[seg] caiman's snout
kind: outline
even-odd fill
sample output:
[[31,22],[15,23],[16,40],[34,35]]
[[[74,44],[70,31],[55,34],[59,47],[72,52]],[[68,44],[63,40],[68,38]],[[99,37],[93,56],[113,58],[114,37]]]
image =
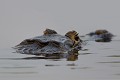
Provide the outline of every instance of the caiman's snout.
[[73,47],[77,46],[81,41],[79,37],[77,32],[73,30],[74,31],[70,31],[65,34],[65,36],[69,37],[73,42]]

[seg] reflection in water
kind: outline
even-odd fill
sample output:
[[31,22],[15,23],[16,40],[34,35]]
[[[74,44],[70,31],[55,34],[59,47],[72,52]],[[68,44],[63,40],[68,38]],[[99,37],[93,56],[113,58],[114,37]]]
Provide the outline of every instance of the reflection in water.
[[111,61],[109,62],[98,62],[101,63],[120,63],[120,61]]
[[53,61],[60,61],[60,59],[66,58],[68,62],[69,61],[74,61],[78,60],[78,55],[80,54],[76,53],[56,53],[54,54],[47,54],[43,56],[44,55],[41,55],[37,56],[39,55],[32,57],[18,58],[0,58],[0,60],[30,60],[43,59],[49,59]]
[[57,65],[49,64],[44,65],[47,66],[51,67],[50,66],[52,67],[55,66],[59,66],[61,65]]
[[73,69],[90,69],[92,67],[72,67],[74,68],[70,68]]
[[116,74],[114,75],[120,76],[120,73]]
[[109,57],[120,57],[120,55],[109,55],[111,56],[106,56]]
[[92,54],[94,53],[80,53],[80,55],[85,55]]
[[78,60],[78,53],[77,55],[73,53],[74,54],[69,54],[67,57],[67,61],[74,61]]
[[44,57],[43,55],[39,55],[38,57],[38,55],[34,57],[26,57],[21,59],[25,59],[28,60],[31,59],[29,60],[33,59],[31,60],[38,59],[51,59],[55,61],[59,61],[59,59],[61,59],[66,58],[68,62],[69,61],[76,61],[78,58],[78,53],[74,53],[70,52],[68,53],[62,53],[48,54],[44,54]]
[[73,63],[71,64],[67,64],[67,66],[77,66],[77,65]]

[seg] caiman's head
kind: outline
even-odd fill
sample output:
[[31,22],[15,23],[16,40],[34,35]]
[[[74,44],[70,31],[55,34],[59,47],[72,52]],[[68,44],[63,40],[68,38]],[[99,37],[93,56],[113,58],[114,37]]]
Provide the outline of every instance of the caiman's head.
[[57,34],[57,32],[55,30],[47,29],[43,32],[45,34],[43,35],[53,34]]
[[73,30],[74,31],[70,31],[65,34],[65,36],[69,38],[74,42],[73,47],[77,46],[80,42],[82,42],[80,38],[79,37],[77,32]]
[[108,31],[106,30],[96,30],[95,33],[96,34],[98,35],[108,33]]

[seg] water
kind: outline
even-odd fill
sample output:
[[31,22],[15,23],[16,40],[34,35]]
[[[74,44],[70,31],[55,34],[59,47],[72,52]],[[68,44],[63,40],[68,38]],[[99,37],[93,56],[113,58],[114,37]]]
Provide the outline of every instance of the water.
[[72,61],[67,61],[69,60],[65,57],[60,57],[60,59],[45,59],[35,58],[33,57],[35,56],[22,54],[14,53],[14,51],[11,47],[15,46],[23,40],[27,38],[29,38],[37,36],[42,35],[44,30],[47,28],[54,29],[60,34],[64,35],[67,31],[71,30],[75,30],[81,35],[83,35],[96,30],[99,29],[106,29],[115,35],[120,35],[119,27],[120,25],[120,0],[58,0],[4,0],[0,0],[0,80],[55,80],[119,80],[120,78],[120,36],[116,36],[112,42],[106,43],[98,43],[93,41],[89,41],[83,48],[84,50],[80,51],[78,57],[74,57]]
[[[84,80],[119,80],[120,78],[120,47],[120,40],[114,40],[113,41],[106,43],[101,43],[103,42],[98,43],[93,41],[88,41],[86,45],[83,48],[83,50],[79,51],[79,53],[78,57],[74,57],[77,58],[70,61],[65,57],[56,58],[52,59],[36,58],[32,55],[28,55],[16,53],[15,54],[13,49],[9,47],[10,48],[1,48],[0,51],[0,80],[34,80],[32,79],[41,80],[81,80],[79,79]],[[119,35],[118,38],[119,39]]]

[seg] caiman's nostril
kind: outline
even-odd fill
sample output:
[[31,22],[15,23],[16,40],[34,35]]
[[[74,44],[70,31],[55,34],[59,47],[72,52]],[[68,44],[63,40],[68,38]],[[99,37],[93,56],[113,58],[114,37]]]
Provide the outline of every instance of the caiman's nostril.
[[79,37],[77,36],[75,36],[75,40],[78,41],[79,39]]

